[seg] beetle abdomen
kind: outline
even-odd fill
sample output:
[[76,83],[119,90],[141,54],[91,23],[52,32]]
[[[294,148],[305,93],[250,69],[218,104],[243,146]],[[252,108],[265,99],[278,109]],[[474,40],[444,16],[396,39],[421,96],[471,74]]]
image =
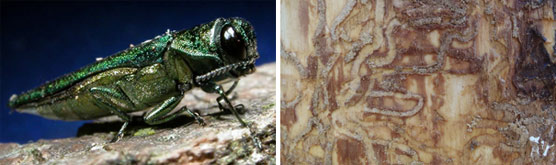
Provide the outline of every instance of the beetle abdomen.
[[90,77],[72,86],[68,89],[29,103],[23,104],[17,107],[16,110],[20,112],[39,115],[50,119],[71,120],[84,120],[97,118],[99,117],[111,115],[109,111],[99,108],[95,103],[95,99],[89,91],[90,87],[101,86],[110,86],[125,76],[130,75],[136,72],[137,68],[118,68],[99,73]]
[[19,95],[14,95],[9,101],[9,106],[12,108],[17,109],[21,106],[28,103],[35,102],[60,92],[62,92],[81,81],[83,81],[89,77],[115,68],[124,67],[142,67],[154,64],[155,63],[160,63],[162,60],[163,53],[166,49],[166,44],[172,40],[172,36],[168,34],[156,37],[155,39],[142,43],[141,45],[124,50],[95,63],[84,67],[72,73],[60,77],[53,81],[45,83],[41,86],[26,92]]

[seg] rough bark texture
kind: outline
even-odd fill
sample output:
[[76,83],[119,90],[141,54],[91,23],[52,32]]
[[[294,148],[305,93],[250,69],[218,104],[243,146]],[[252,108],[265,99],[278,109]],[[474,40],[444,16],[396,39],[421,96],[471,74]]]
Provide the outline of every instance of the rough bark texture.
[[[0,164],[154,164],[174,164],[193,163],[206,164],[210,163],[225,164],[233,163],[248,164],[260,163],[265,164],[274,164],[275,160],[275,100],[275,64],[266,64],[257,68],[257,72],[242,78],[236,90],[234,104],[243,104],[247,108],[242,116],[245,121],[251,122],[255,135],[262,141],[262,150],[255,149],[247,128],[241,127],[238,121],[230,114],[224,114],[218,118],[215,114],[219,112],[215,102],[216,96],[207,94],[199,90],[193,91],[182,100],[181,104],[198,111],[205,120],[207,126],[201,126],[191,119],[184,116],[163,125],[149,126],[140,121],[130,124],[125,136],[121,141],[114,143],[108,143],[122,123],[113,117],[104,119],[97,122],[84,125],[79,131],[79,137],[50,140],[40,140],[36,142],[21,145],[16,143],[0,144]],[[203,99],[211,101],[204,103]]]
[[381,0],[301,0],[282,0],[281,5],[281,153],[281,163],[340,164],[521,164],[527,163],[556,164],[555,133],[556,119],[556,68],[555,39],[556,35],[555,2],[550,0],[433,0],[429,1]]

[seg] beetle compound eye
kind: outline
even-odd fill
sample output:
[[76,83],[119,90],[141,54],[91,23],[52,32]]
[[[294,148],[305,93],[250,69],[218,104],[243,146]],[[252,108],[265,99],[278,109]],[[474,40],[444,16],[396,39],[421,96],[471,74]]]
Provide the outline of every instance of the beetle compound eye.
[[225,25],[221,32],[221,44],[222,48],[227,54],[240,59],[245,59],[246,57],[246,53],[245,42],[232,26],[228,25]]

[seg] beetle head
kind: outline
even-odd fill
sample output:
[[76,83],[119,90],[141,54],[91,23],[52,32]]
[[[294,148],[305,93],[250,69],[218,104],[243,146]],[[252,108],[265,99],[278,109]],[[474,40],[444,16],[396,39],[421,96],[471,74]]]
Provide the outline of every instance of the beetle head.
[[233,18],[229,19],[223,19],[215,25],[215,31],[219,33],[214,36],[217,45],[220,45],[219,54],[222,59],[226,65],[240,65],[230,71],[230,74],[236,78],[241,76],[247,74],[251,73],[255,71],[255,67],[254,63],[257,58],[259,58],[259,54],[257,50],[257,46],[256,39],[252,25],[247,21],[241,18]]
[[252,25],[247,21],[241,18],[219,18],[209,23],[200,25],[188,30],[184,30],[173,34],[174,38],[171,44],[170,48],[181,54],[191,69],[195,77],[195,83],[200,84],[204,83],[208,81],[215,82],[226,82],[232,79],[236,79],[244,75],[254,72],[255,68],[254,62],[259,57],[255,35]]

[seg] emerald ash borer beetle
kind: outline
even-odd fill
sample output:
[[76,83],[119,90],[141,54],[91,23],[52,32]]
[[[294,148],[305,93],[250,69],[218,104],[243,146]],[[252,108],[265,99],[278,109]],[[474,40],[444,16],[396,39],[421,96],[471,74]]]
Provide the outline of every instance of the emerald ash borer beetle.
[[[117,141],[122,138],[125,129],[131,120],[130,112],[141,111],[151,108],[143,117],[144,121],[150,125],[160,124],[171,120],[181,113],[194,117],[199,124],[204,124],[203,118],[185,106],[176,111],[172,112],[181,100],[186,92],[196,87],[200,87],[205,92],[218,94],[217,103],[222,111],[231,111],[243,126],[248,126],[240,117],[237,111],[242,105],[233,106],[227,97],[236,86],[240,77],[255,71],[255,61],[259,56],[254,30],[251,24],[242,18],[219,18],[211,22],[180,31],[168,31],[164,34],[122,51],[46,83],[39,87],[18,95],[13,95],[9,101],[9,107],[19,112],[28,113],[42,116],[49,119],[70,120],[89,120],[112,115],[116,115],[125,122],[111,142]],[[233,81],[232,85],[226,92],[221,85]],[[227,107],[222,106],[222,100]]]

